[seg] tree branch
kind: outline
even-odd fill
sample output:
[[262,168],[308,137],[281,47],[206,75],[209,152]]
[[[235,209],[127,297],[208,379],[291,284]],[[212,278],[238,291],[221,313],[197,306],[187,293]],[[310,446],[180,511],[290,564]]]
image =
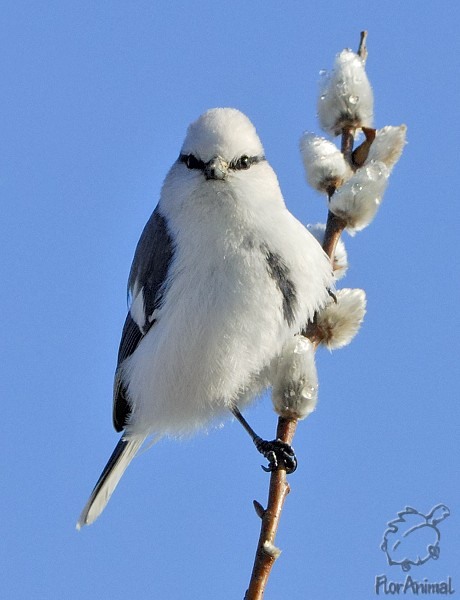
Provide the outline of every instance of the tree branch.
[[[282,466],[271,473],[267,507],[262,513],[261,506],[258,502],[256,510],[262,521],[260,534],[250,584],[245,596],[245,600],[261,600],[273,565],[281,552],[274,543],[285,499],[290,490],[289,485],[286,480],[286,470]],[[277,430],[277,438],[291,445],[297,426],[297,419],[286,419],[279,416]]]
[[[285,500],[291,488],[287,482],[285,470],[282,466],[271,473],[267,506],[265,510],[258,501],[254,500],[254,506],[257,514],[262,520],[261,529],[249,586],[243,600],[262,600],[267,582],[273,566],[281,552],[274,543]],[[336,245],[345,226],[344,222],[329,211],[324,240],[323,247],[328,256],[333,260]],[[276,438],[291,445],[298,423],[298,419],[287,419],[283,417],[279,417],[278,421]],[[304,333],[316,346],[319,342],[315,319]]]
[[[286,479],[286,470],[282,464],[278,469],[271,473],[267,505],[266,509],[257,501],[253,500],[256,513],[261,519],[261,529],[249,586],[243,600],[262,600],[271,570],[281,551],[274,544],[285,500],[290,491],[290,487]],[[328,211],[328,215],[323,243],[323,248],[333,264],[336,246],[345,227],[345,221]],[[299,419],[287,419],[279,416],[276,437],[291,446]],[[342,129],[341,150],[346,160],[352,168],[357,169],[353,162],[354,128],[347,128]],[[314,345],[318,346],[321,340],[315,317],[302,334],[309,338]],[[358,54],[365,61],[367,57],[367,49],[366,45],[367,31],[361,32]],[[369,130],[369,134],[365,133],[369,148],[375,136],[375,130]],[[364,148],[366,158],[369,149]]]
[[360,56],[364,63],[367,59],[368,53],[366,43],[368,32],[365,30],[361,32],[360,37],[360,41],[357,54]]
[[342,131],[341,150],[347,162],[352,166],[352,156],[354,139],[354,135],[355,129],[351,127],[344,127]]

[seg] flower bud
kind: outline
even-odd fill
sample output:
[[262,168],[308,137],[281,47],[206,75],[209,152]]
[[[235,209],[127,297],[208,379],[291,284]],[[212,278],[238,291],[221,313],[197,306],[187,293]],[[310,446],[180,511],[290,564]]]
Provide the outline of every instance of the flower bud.
[[317,326],[322,343],[330,350],[337,349],[349,344],[358,332],[365,315],[366,309],[366,296],[364,290],[360,289],[352,289],[344,288],[336,292],[337,302],[331,302],[317,314]]
[[319,192],[327,193],[330,195],[348,179],[350,178],[353,173],[352,169],[345,160],[343,155],[339,149],[331,142],[322,137],[314,135],[316,134],[305,132],[300,141],[300,148],[307,180],[310,185]]
[[388,168],[383,162],[372,161],[358,170],[345,184],[334,193],[330,200],[329,210],[345,222],[347,231],[352,235],[368,226],[376,215],[384,194],[387,184],[390,172]]
[[286,343],[279,358],[273,385],[272,398],[275,411],[282,417],[304,419],[315,409],[317,401],[318,381],[315,360],[315,350],[313,344],[306,338],[300,335],[296,335]]
[[406,143],[406,136],[407,128],[404,124],[400,126],[387,126],[376,131],[376,136],[370,147],[369,153],[365,164],[378,161],[382,162],[390,169],[392,169],[401,156],[404,147]]
[[371,127],[373,119],[373,92],[366,74],[364,63],[361,57],[347,48],[337,55],[333,70],[325,75],[324,79],[320,84],[320,92],[318,102],[318,115],[321,127],[327,132],[334,135],[339,135],[344,128],[356,129],[362,127]]

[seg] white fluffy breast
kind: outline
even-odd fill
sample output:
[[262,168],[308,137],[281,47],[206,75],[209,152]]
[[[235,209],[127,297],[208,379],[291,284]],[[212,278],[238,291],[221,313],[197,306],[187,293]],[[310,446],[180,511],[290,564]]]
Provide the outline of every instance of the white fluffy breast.
[[[317,241],[285,208],[275,175],[267,163],[260,163],[244,173],[235,173],[225,182],[204,180],[202,174],[187,171],[185,165],[175,165],[166,179],[160,204],[175,244],[175,252],[164,303],[156,315],[156,321],[136,350],[123,364],[123,378],[127,385],[133,410],[126,434],[153,433],[182,434],[196,429],[236,402],[249,400],[261,388],[258,376],[278,355],[287,339],[302,328],[327,298],[327,288],[331,283],[331,268]],[[266,248],[282,259],[295,290],[294,319],[289,325],[283,312],[283,296],[267,264]]]

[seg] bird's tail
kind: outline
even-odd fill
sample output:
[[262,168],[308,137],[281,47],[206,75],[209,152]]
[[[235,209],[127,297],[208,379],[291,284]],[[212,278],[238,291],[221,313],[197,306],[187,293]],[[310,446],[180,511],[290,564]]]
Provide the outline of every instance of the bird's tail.
[[93,490],[87,503],[83,509],[76,526],[78,530],[83,526],[93,523],[103,511],[120,479],[128,466],[140,448],[145,438],[126,439],[121,438],[114,450]]

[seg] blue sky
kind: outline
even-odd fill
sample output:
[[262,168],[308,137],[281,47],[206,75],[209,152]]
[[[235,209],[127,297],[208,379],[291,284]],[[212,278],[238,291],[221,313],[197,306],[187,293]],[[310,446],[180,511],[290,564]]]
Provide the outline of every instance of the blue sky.
[[[227,2],[35,2],[5,1],[0,11],[0,192],[2,200],[1,273],[2,292],[1,381],[4,409],[2,467],[1,598],[15,599],[186,599],[243,598],[260,529],[251,500],[265,502],[268,480],[246,434],[236,422],[179,443],[166,440],[134,460],[101,519],[77,534],[74,523],[117,439],[111,425],[112,377],[125,310],[126,280],[138,235],[156,203],[163,177],[177,155],[189,122],[212,106],[234,106],[247,113],[257,128],[291,211],[304,222],[325,221],[325,201],[305,185],[297,142],[304,129],[319,131],[315,115],[318,71],[331,66],[336,53],[345,47],[356,48],[360,29],[369,29],[367,72],[375,89],[375,126],[407,123],[409,143],[393,174],[379,216],[370,228],[346,241],[351,267],[342,286],[366,289],[369,310],[359,336],[344,351],[318,353],[320,395],[317,411],[300,426],[294,443],[300,465],[293,477],[277,541],[283,551],[274,568],[265,599],[365,600],[374,597],[374,577],[385,573],[394,582],[404,579],[401,569],[388,566],[379,547],[387,522],[408,504],[425,513],[442,501],[452,510],[441,526],[441,557],[411,571],[413,578],[440,581],[449,576],[460,590],[458,340],[459,273],[454,251],[458,244],[458,163],[460,45],[457,27],[459,11],[457,2],[423,3],[379,2]],[[265,438],[273,437],[276,421],[268,396],[247,412],[252,424]]]

